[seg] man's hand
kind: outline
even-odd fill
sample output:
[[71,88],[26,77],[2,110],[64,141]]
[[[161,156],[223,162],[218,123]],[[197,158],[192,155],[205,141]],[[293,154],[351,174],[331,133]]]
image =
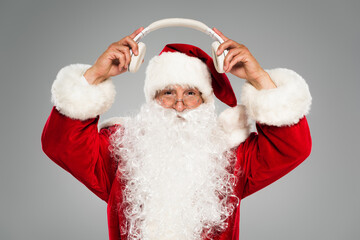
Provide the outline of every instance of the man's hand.
[[119,41],[111,44],[107,49],[96,61],[94,65],[85,72],[84,76],[90,84],[98,84],[110,77],[118,75],[122,73],[126,72],[131,59],[130,49],[133,51],[134,55],[138,56],[138,44],[133,40],[137,34],[141,32],[145,28],[141,27],[135,31],[130,35],[125,37]]
[[234,75],[240,78],[245,79],[250,82],[253,86],[259,90],[262,89],[267,89],[276,88],[276,86],[266,71],[263,69],[245,46],[234,41],[224,36],[218,29],[214,28],[213,29],[224,41],[219,47],[216,54],[218,55],[222,54],[225,49],[229,51],[225,58],[224,63],[224,71],[228,73],[229,72]]

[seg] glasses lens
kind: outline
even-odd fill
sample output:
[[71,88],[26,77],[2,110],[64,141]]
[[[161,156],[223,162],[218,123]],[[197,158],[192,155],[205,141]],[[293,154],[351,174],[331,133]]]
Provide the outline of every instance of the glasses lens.
[[193,107],[199,105],[200,102],[201,104],[201,97],[199,96],[186,96],[186,97],[184,96],[183,102],[184,100],[184,105],[186,105],[188,107]]
[[183,99],[184,103],[186,106],[191,108],[192,107],[198,106],[201,102],[201,96],[200,92],[194,89],[188,89],[184,94]]
[[191,108],[198,106],[202,102],[201,99],[201,93],[198,91],[193,89],[189,89],[183,93],[182,99],[177,99],[177,95],[175,91],[173,90],[165,90],[159,93],[159,98],[161,102],[164,107],[173,107],[177,102],[178,101],[182,101],[185,106]]
[[165,107],[171,107],[175,104],[176,100],[176,95],[163,95],[159,97],[161,98],[160,99],[162,103]]

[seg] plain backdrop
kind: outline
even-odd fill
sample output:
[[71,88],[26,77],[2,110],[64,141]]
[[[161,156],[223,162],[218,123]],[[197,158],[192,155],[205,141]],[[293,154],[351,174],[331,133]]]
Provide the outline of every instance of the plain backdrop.
[[[301,240],[305,239],[348,240],[360,239],[359,183],[360,115],[359,107],[360,31],[360,0],[313,0],[209,1],[203,0],[179,1],[51,0],[0,0],[0,9],[1,136],[0,197],[0,240],[17,240],[108,239],[106,203],[100,200],[69,174],[49,160],[41,150],[40,138],[43,127],[52,107],[50,89],[57,72],[64,66],[74,63],[93,64],[97,58],[111,43],[119,40],[141,26],[146,26],[159,19],[174,17],[190,18],[201,21],[210,27],[217,27],[227,36],[246,45],[264,68],[286,67],[294,70],[304,77],[309,85],[313,100],[312,108],[308,118],[313,139],[313,149],[310,157],[294,171],[270,186],[247,198],[242,202],[240,232],[241,239]],[[126,73],[115,78],[117,93],[116,101],[111,110],[102,116],[101,120],[114,116],[122,116],[137,111],[144,101],[143,90],[145,66],[151,57],[158,54],[166,43],[180,42],[197,45],[210,54],[211,39],[203,33],[191,29],[169,28],[153,32],[143,39],[148,49],[144,65],[137,74]],[[228,75],[238,97],[244,80]],[[218,113],[226,108],[223,104],[217,103]]]

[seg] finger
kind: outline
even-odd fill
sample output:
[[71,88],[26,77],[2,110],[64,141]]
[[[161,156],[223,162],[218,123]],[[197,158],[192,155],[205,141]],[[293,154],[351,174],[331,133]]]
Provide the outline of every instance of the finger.
[[236,45],[237,43],[232,40],[226,40],[224,43],[220,44],[216,53],[218,55],[222,54],[224,50],[238,46]]
[[223,33],[216,28],[214,26],[213,31],[215,32],[225,41],[230,39],[228,38],[224,35],[223,34]]
[[138,45],[132,38],[128,36],[129,37],[126,37],[122,43],[122,45],[127,46],[129,46],[133,52],[137,57],[138,53]]
[[[121,63],[121,53],[116,51],[113,51],[108,53],[108,57],[111,61],[111,65],[109,67],[109,71],[114,67],[118,69],[117,72],[121,71],[121,69],[123,68],[119,67]],[[112,74],[118,75],[120,73],[115,73],[113,72]],[[110,75],[113,76],[115,75]]]
[[127,69],[123,68],[124,69],[120,70],[119,74],[121,74],[127,71]]
[[[128,46],[125,46],[118,43],[117,43],[113,45],[111,49],[111,52],[116,52],[118,54],[120,54],[119,53],[124,55],[124,66],[126,69],[128,65],[128,61],[129,63],[131,58],[130,53],[130,51]],[[119,56],[121,56],[120,55],[116,55]]]
[[226,56],[224,60],[224,68],[226,68],[231,60],[232,60],[234,56],[238,55],[241,51],[241,49],[237,48],[233,49],[231,49]]
[[130,52],[127,48],[126,51],[123,52],[125,56],[126,61],[125,64],[125,68],[127,69],[130,63],[131,59],[131,57]]
[[126,60],[125,62],[125,55],[123,53],[119,53],[118,57],[119,55],[119,65],[118,66],[120,71],[123,67],[124,68]]
[[118,50],[122,53],[124,54],[125,58],[125,62],[124,66],[127,70],[129,63],[130,65],[131,57],[130,52],[128,47],[122,46],[124,47],[119,48]]
[[232,70],[233,66],[237,64],[238,63],[245,63],[247,62],[247,58],[246,55],[242,54],[240,54],[236,56],[232,59],[227,68],[225,68],[223,69],[227,72],[230,72]]
[[143,29],[144,31],[144,27],[140,27],[140,28],[136,30],[130,35],[129,35],[133,40]]
[[117,51],[113,51],[109,53],[110,57],[112,60],[114,65],[118,65],[117,66],[122,68],[124,66],[125,58],[124,54],[116,50]]
[[123,54],[119,52],[114,52],[113,54],[112,52],[113,64],[114,66],[115,64],[120,72],[124,67],[125,58]]

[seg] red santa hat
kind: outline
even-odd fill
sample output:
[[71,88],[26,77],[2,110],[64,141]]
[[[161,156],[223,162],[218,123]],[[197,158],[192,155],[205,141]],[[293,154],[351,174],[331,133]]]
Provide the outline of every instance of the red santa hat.
[[213,59],[206,53],[198,47],[186,44],[167,44],[158,56],[153,57],[150,61],[146,71],[146,74],[144,90],[147,102],[152,101],[155,96],[157,91],[161,90],[170,85],[184,85],[197,88],[201,93],[205,103],[214,102],[214,94],[219,100],[232,107],[237,106],[237,101],[234,92],[228,79],[225,73],[219,74],[214,67]]

